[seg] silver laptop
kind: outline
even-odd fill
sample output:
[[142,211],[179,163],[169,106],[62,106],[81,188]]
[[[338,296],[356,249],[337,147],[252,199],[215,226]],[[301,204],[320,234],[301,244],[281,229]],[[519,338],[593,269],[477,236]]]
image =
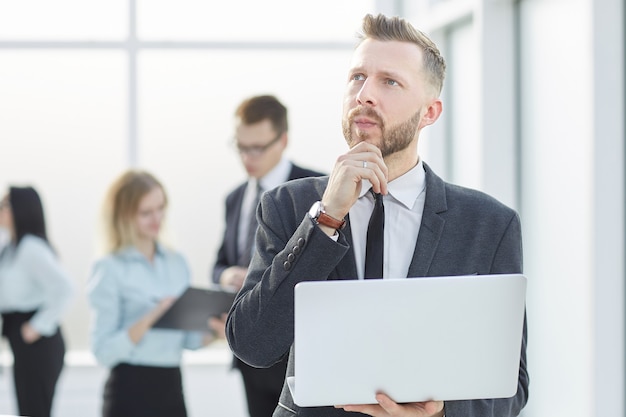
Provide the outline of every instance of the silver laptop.
[[376,403],[375,394],[381,390],[399,403],[432,400],[454,400],[510,397],[516,395],[525,307],[526,278],[518,274],[507,275],[482,275],[401,279],[302,282],[295,286],[295,375],[287,380],[296,404],[302,407]]

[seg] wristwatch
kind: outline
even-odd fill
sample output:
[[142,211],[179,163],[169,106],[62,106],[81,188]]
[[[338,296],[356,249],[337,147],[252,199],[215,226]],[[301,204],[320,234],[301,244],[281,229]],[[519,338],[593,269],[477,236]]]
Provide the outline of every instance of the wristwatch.
[[344,228],[346,223],[344,219],[340,220],[330,216],[326,213],[323,205],[321,201],[316,201],[312,206],[309,211],[309,216],[318,224],[324,225],[332,228],[338,230]]

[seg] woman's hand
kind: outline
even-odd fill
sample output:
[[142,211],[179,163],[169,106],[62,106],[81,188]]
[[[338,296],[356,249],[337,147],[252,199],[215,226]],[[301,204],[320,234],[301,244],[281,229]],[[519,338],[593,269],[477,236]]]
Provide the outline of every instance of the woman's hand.
[[227,314],[225,313],[218,317],[210,317],[207,322],[209,329],[213,332],[207,333],[203,339],[203,346],[206,346],[218,339],[225,339],[225,329]]
[[225,333],[225,329],[227,317],[228,317],[227,313],[223,313],[220,317],[213,317],[209,318],[209,327],[214,333],[217,338],[224,339],[226,338]]
[[24,322],[21,328],[21,334],[22,338],[26,344],[31,344],[35,342],[41,338],[41,334],[29,323],[31,322]]
[[128,329],[128,334],[132,342],[136,345],[142,339],[145,334],[172,305],[176,299],[175,297],[167,297],[160,300],[157,305]]

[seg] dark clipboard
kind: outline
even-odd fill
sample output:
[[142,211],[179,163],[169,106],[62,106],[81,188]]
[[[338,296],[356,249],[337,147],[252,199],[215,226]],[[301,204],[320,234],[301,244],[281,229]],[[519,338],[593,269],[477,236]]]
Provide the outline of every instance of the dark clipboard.
[[218,317],[222,314],[228,312],[235,298],[237,293],[223,290],[189,287],[174,303],[153,326],[155,328],[173,329],[195,331],[209,331],[208,324],[209,317]]

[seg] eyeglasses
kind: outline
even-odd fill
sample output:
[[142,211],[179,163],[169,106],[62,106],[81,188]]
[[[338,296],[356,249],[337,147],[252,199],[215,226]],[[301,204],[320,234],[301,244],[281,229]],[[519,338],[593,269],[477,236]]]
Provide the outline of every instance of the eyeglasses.
[[234,145],[241,156],[242,155],[247,155],[252,158],[255,158],[259,157],[269,149],[269,148],[280,140],[284,132],[281,132],[273,139],[268,143],[264,145],[247,146],[243,146],[238,143],[236,139],[233,140]]

